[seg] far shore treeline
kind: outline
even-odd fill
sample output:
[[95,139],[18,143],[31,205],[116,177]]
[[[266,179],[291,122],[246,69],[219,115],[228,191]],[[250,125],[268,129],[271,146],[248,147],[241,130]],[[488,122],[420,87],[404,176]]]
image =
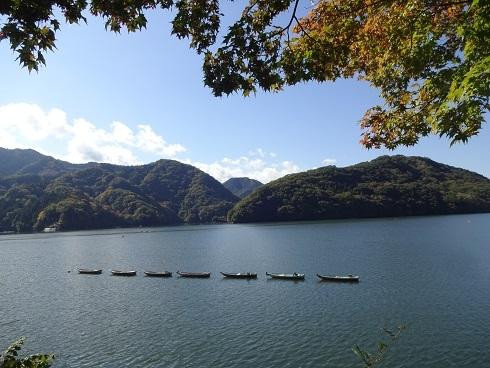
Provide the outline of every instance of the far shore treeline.
[[[125,166],[95,163],[73,164],[49,157],[32,150],[10,150],[0,148],[0,232],[21,232],[40,231],[47,227],[55,227],[59,230],[72,230],[123,227],[230,222],[236,223],[247,222],[313,220],[343,218],[426,215],[490,212],[490,180],[476,173],[442,164],[423,157],[383,156],[371,161],[343,168],[330,166],[286,176],[264,185],[242,177],[229,186],[237,195],[209,175],[190,165],[171,160],[162,160],[142,166]],[[253,185],[255,190],[241,199],[244,188]]]

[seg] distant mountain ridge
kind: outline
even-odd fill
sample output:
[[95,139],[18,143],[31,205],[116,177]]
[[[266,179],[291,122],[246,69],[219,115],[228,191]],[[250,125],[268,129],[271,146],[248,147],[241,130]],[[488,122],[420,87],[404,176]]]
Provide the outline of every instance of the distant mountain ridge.
[[209,175],[192,166],[171,160],[160,160],[151,164],[136,166],[123,166],[108,164],[91,163],[78,165],[55,159],[32,150],[16,150],[0,149],[0,231],[23,231],[40,230],[46,227],[53,226],[65,230],[104,228],[119,226],[151,226],[184,223],[196,223],[225,222],[228,210],[239,200],[220,183]]
[[10,150],[0,148],[0,231],[31,231],[53,226],[62,230],[70,230],[138,226],[155,226],[185,223],[292,221],[343,218],[423,215],[490,212],[490,180],[476,173],[442,164],[423,157],[383,156],[371,161],[343,168],[330,166],[286,176],[265,185],[248,178],[233,178],[225,184],[241,196],[248,190],[252,193],[241,200],[223,185],[209,175],[192,166],[171,160],[160,160],[146,165],[126,166],[99,163],[73,164],[46,156],[32,150]]
[[246,177],[238,177],[229,179],[222,184],[235,195],[240,198],[244,198],[263,185],[260,181]]
[[343,168],[330,166],[295,174],[291,174],[267,184],[257,190],[237,203],[228,215],[228,220],[235,223],[250,222],[312,220],[343,218],[426,215],[484,212],[490,212],[490,179],[476,173],[442,164],[423,157],[408,157],[400,156],[382,156],[374,160]]
[[65,173],[93,166],[98,164],[93,163],[83,164],[74,164],[60,160],[55,159],[52,157],[43,155],[36,151],[31,149],[10,149],[0,148],[0,177],[18,175],[32,175],[55,176]]

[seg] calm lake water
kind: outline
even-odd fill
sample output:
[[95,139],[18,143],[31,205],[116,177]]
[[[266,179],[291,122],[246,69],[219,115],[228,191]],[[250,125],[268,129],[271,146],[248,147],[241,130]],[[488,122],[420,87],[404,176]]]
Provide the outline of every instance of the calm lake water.
[[[382,328],[405,324],[409,326],[392,347],[387,357],[386,367],[490,367],[490,214],[454,216],[337,221],[287,224],[194,226],[6,236],[0,236],[0,350],[21,335],[27,337],[26,352],[54,352],[57,356],[55,367],[264,367],[361,367],[350,347],[357,344],[371,351],[384,335]],[[143,270],[212,271],[211,279],[156,279],[143,277]],[[317,273],[353,273],[361,276],[361,283],[352,285],[317,282]],[[266,280],[266,272],[306,272],[305,282]],[[258,280],[223,280],[219,272],[253,271],[259,274]],[[140,271],[136,278],[111,277],[109,269],[134,269]],[[104,268],[101,276],[77,275],[76,267]]]

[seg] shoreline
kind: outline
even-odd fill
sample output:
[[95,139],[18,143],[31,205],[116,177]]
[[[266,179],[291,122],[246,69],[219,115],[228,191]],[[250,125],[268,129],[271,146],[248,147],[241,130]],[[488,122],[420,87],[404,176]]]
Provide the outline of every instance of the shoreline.
[[[195,231],[200,229],[190,229],[190,227],[203,227],[207,226],[211,227],[227,225],[248,226],[291,226],[305,224],[310,224],[361,221],[392,220],[394,221],[398,220],[437,217],[472,215],[490,215],[490,212],[467,212],[463,213],[438,214],[424,215],[390,216],[374,217],[360,217],[338,218],[311,220],[283,221],[247,222],[239,223],[226,222],[206,223],[192,223],[174,224],[150,226],[136,227],[117,227],[101,228],[81,229],[59,230],[52,232],[33,231],[31,232],[10,232],[0,233],[0,241],[4,238],[10,238],[10,236],[33,235],[41,235],[47,238],[61,234],[68,234],[72,235],[77,232],[103,232],[99,234],[80,234],[75,236],[113,235],[163,232],[176,231]],[[106,234],[105,231],[115,230]]]

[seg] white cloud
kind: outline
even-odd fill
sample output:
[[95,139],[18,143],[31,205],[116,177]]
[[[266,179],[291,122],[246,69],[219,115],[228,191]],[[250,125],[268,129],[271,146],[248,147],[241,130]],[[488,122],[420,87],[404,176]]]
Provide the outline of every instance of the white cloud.
[[23,145],[18,142],[17,141],[14,135],[13,135],[7,131],[3,132],[0,131],[0,147],[12,149],[15,148],[25,148]]
[[337,162],[337,160],[332,158],[327,158],[322,161],[322,164],[327,166],[331,165],[335,165]]
[[67,143],[67,155],[63,158],[69,162],[80,163],[91,161],[100,162],[108,162],[118,164],[127,164],[132,165],[140,163],[129,148],[124,147],[124,138],[117,135],[125,130],[132,131],[120,122],[116,127],[120,130],[114,135],[114,125],[112,131],[109,132],[102,129],[98,129],[95,125],[83,119],[76,119],[73,124],[72,129],[72,134]]
[[254,156],[258,156],[262,158],[264,158],[268,157],[273,158],[277,157],[277,154],[273,152],[268,152],[264,150],[261,148],[256,148],[256,149],[249,151],[248,155],[254,157]]
[[186,151],[185,147],[180,144],[169,144],[148,125],[138,125],[135,131],[120,121],[114,121],[107,130],[99,128],[92,123],[82,118],[75,119],[70,123],[65,112],[59,109],[53,109],[46,111],[37,105],[24,103],[16,103],[0,106],[0,146],[8,148],[33,148],[43,152],[42,144],[51,143],[54,137],[60,143],[66,145],[66,154],[53,155],[71,162],[79,163],[91,161],[104,162],[119,164],[140,164],[134,153],[135,149],[157,155],[157,158],[167,157],[174,157],[179,153]]
[[133,132],[129,127],[122,123],[118,121],[114,121],[111,125],[112,133],[114,140],[119,143],[128,145],[132,145],[135,140],[135,137]]
[[179,144],[169,144],[163,140],[161,136],[157,135],[149,125],[138,125],[138,132],[136,142],[136,147],[138,147],[149,152],[157,153],[166,156],[174,157],[177,154],[186,151],[185,147]]
[[52,109],[46,112],[36,105],[23,103],[0,105],[0,125],[1,133],[6,135],[10,134],[13,135],[18,134],[31,141],[40,141],[52,136],[59,138],[67,133],[70,128],[66,120],[66,115],[62,110],[56,109]]
[[254,150],[249,152],[249,155],[252,156],[258,156],[264,158],[266,155],[266,153],[262,148],[258,148]]
[[212,163],[194,162],[190,160],[186,160],[186,162],[195,166],[208,173],[220,181],[223,182],[232,177],[247,177],[255,179],[265,183],[276,179],[288,174],[300,171],[300,167],[292,162],[288,161],[276,162],[278,161],[266,161],[267,154],[262,151],[265,155],[261,158],[257,158],[261,154],[255,155],[250,153],[258,151],[251,151],[248,156],[242,156],[234,159],[226,157],[221,160]]
[[[130,165],[141,164],[141,155],[150,153],[154,160],[161,158],[175,158],[187,150],[182,144],[166,142],[163,137],[157,134],[150,125],[141,124],[133,128],[119,121],[113,121],[108,128],[104,129],[83,118],[77,118],[70,121],[65,112],[59,109],[44,110],[36,104],[17,103],[0,106],[0,146],[7,148],[33,148],[40,152],[74,163],[82,163],[91,161]],[[198,162],[188,159],[182,161],[198,167],[223,182],[232,177],[250,177],[265,183],[291,173],[300,171],[299,166],[290,161],[280,161],[275,153],[258,148],[244,156],[232,158],[226,157],[219,161],[210,163]]]

